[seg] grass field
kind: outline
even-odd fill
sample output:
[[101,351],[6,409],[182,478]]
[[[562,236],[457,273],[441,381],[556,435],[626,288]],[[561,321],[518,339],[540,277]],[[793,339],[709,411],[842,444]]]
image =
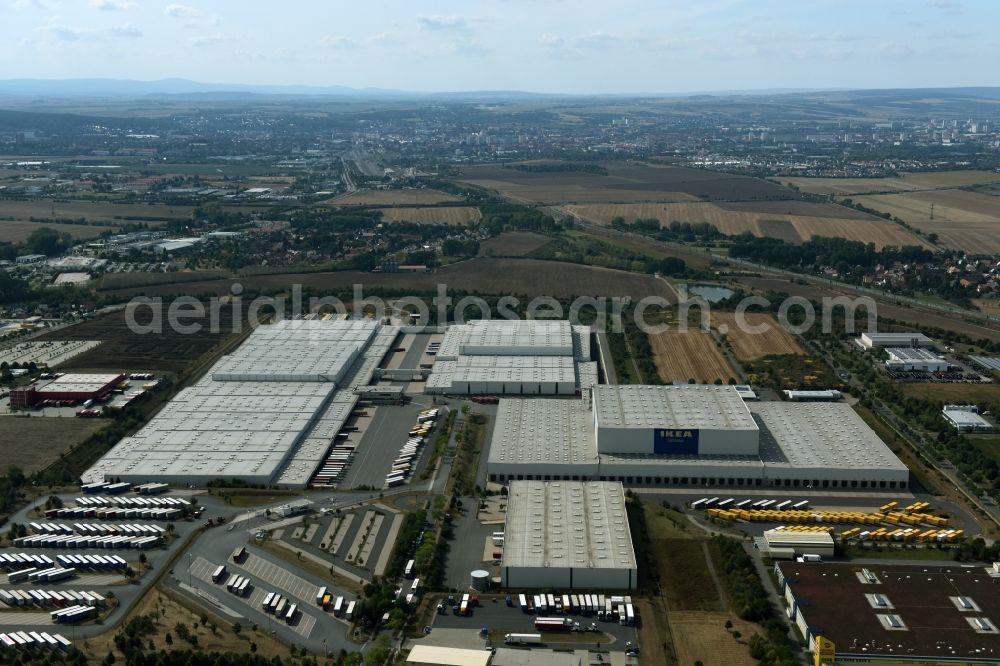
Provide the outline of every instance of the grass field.
[[845,195],[884,192],[903,192],[924,189],[953,188],[981,184],[1000,182],[1000,173],[986,171],[964,170],[958,171],[907,173],[892,178],[792,178],[784,177],[777,179],[781,182],[794,185],[804,192],[823,194]]
[[694,380],[699,383],[707,382],[711,383],[718,379],[725,383],[735,374],[724,355],[719,351],[713,338],[710,333],[698,330],[683,331],[671,330],[666,332],[650,335],[650,342],[659,376],[665,382]]
[[[143,334],[130,330],[123,312],[110,313],[40,336],[38,340],[78,339],[87,340],[102,340],[103,344],[68,361],[59,368],[64,371],[177,373],[185,370],[194,362],[231,337],[231,308],[221,308],[219,320],[219,332],[213,333],[209,330],[209,318],[185,318],[183,323],[201,323],[204,329],[198,333],[186,334],[171,330],[166,313],[162,316],[163,332]],[[141,324],[149,321],[149,309],[143,308],[137,314],[137,319]]]
[[484,256],[511,257],[524,257],[548,243],[552,239],[543,235],[531,232],[506,232],[482,242],[480,246],[480,254]]
[[[1000,197],[982,193],[953,189],[857,197],[856,201],[868,207],[890,214],[927,233],[936,233],[944,246],[979,253],[1000,253]],[[933,220],[930,214],[933,204]]]
[[653,539],[653,550],[659,554],[658,563],[662,588],[671,611],[721,611],[724,607],[724,600],[720,598],[717,587],[708,568],[705,551],[707,545],[710,555],[715,546],[705,539]]
[[737,325],[735,313],[721,312],[712,312],[712,326],[726,335],[733,353],[738,361],[750,361],[772,355],[789,354],[805,354],[806,352],[793,336],[781,327],[772,315],[765,313],[744,313],[744,319],[751,328],[766,326],[767,330],[760,333],[753,333],[743,330]]
[[[243,620],[241,633],[237,635],[232,632],[233,618],[221,613],[207,613],[209,625],[215,624],[215,633],[211,628],[200,624],[201,617],[207,614],[200,608],[195,612],[193,604],[156,587],[143,597],[128,615],[128,619],[143,615],[153,615],[156,634],[144,638],[144,642],[152,642],[156,650],[175,650],[190,647],[176,635],[176,626],[180,623],[187,625],[190,633],[197,637],[198,649],[208,651],[248,653],[252,641],[257,647],[257,654],[269,658],[279,656],[287,659],[288,647],[267,633],[266,625],[253,630],[249,621]],[[112,651],[118,663],[125,663],[126,658],[115,644],[114,638],[118,631],[117,627],[103,634],[87,639],[80,648],[95,664]],[[172,632],[172,643],[168,644],[165,637]]]
[[[759,626],[744,621],[732,614],[721,612],[689,611],[674,611],[669,614],[669,621],[678,663],[684,665],[694,664],[699,662],[706,666],[752,666],[760,662],[751,657],[748,644],[749,638],[756,633],[761,633]],[[727,631],[724,625],[728,619],[734,624],[731,630]],[[740,639],[735,639],[730,631],[738,631],[741,635]]]
[[[636,300],[652,294],[670,299],[672,293],[667,284],[653,276],[583,265],[531,259],[478,258],[461,262],[427,273],[372,273],[352,271],[252,276],[238,280],[246,289],[288,289],[293,283],[332,294],[359,283],[366,289],[384,288],[413,293],[435,292],[440,283],[449,289],[487,294],[508,294],[518,296],[628,296]],[[225,279],[117,290],[105,292],[123,297],[142,294],[149,296],[168,296],[177,294],[212,295],[228,295],[233,280]]]
[[759,179],[691,168],[649,165],[631,162],[609,162],[600,164],[608,171],[607,175],[581,172],[526,172],[495,165],[481,165],[464,167],[456,180],[498,191],[504,196],[514,200],[545,204],[608,202],[630,203],[643,202],[675,202],[705,200],[737,201],[746,200],[797,199],[798,195],[787,189],[770,182]]
[[970,440],[973,444],[977,448],[986,455],[998,463],[1000,463],[1000,438],[992,437],[994,438],[971,438]]
[[0,416],[0,454],[3,458],[0,468],[0,473],[5,473],[10,466],[18,467],[28,474],[44,469],[57,460],[61,454],[107,425],[107,421],[100,419],[83,419],[71,417],[46,417],[36,416],[28,417]]
[[34,218],[40,221],[62,218],[73,219],[84,218],[91,222],[98,222],[116,226],[128,221],[167,219],[189,219],[195,207],[155,204],[97,202],[79,200],[63,201],[48,199],[41,199],[30,201],[4,201],[0,206],[0,219],[27,220]]
[[482,218],[479,209],[474,207],[458,206],[442,206],[440,207],[425,207],[391,208],[382,210],[382,221],[387,222],[409,222],[421,224],[433,224],[466,225],[477,221]]
[[331,205],[365,205],[384,206],[407,205],[421,206],[462,201],[461,197],[430,189],[396,189],[394,190],[369,190],[356,192],[330,200],[324,203]]
[[0,220],[0,242],[19,243],[24,241],[30,236],[32,232],[43,227],[52,229],[62,234],[68,234],[74,239],[82,239],[95,238],[105,231],[115,231],[113,227],[70,224],[42,223],[37,222]]
[[901,391],[908,396],[930,401],[940,401],[949,404],[957,404],[962,403],[977,404],[983,402],[1000,403],[1000,384],[973,384],[951,383],[906,383],[900,385]]
[[564,209],[575,216],[600,224],[610,224],[613,218],[622,217],[630,222],[638,218],[659,220],[664,226],[672,222],[709,223],[725,235],[737,235],[748,232],[759,237],[772,237],[795,243],[817,236],[836,236],[867,243],[871,242],[880,247],[925,244],[919,238],[897,224],[835,205],[796,201],[726,204],[703,203],[566,205]]

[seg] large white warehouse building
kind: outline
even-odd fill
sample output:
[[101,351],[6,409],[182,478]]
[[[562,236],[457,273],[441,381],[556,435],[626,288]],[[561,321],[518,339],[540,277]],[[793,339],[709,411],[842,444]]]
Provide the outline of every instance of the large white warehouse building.
[[500,583],[506,588],[592,589],[635,589],[637,568],[626,511],[622,484],[617,482],[514,481],[509,488]]
[[908,487],[909,471],[848,404],[761,402],[747,406],[731,386],[680,385],[676,386],[599,386],[578,399],[502,399],[499,404],[488,460],[488,474],[491,481],[532,480],[588,480],[619,481],[628,485],[853,488],[896,489]]
[[494,395],[570,395],[598,382],[597,364],[591,360],[589,327],[573,326],[567,321],[513,320],[478,320],[467,324],[449,326],[426,384],[426,392],[459,395],[489,394]]
[[118,478],[132,482],[162,482],[201,485],[216,479],[237,479],[256,484],[303,488],[329,450],[336,435],[359,400],[354,387],[367,385],[399,330],[370,321],[332,320],[286,320],[257,328],[237,350],[219,360],[198,383],[182,390],[135,435],[124,438],[83,475],[84,483]]

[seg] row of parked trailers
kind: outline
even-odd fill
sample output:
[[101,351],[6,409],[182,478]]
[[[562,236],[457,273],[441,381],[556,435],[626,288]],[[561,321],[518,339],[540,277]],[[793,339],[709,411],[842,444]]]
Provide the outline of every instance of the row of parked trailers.
[[356,600],[348,600],[344,597],[339,595],[335,596],[325,587],[320,587],[317,592],[316,597],[316,604],[325,611],[332,611],[335,616],[342,616],[349,620],[353,617],[356,604]]
[[54,560],[48,556],[43,554],[15,553],[0,553],[0,569],[11,570],[16,570],[23,569],[27,567],[39,567],[43,568],[50,567],[55,564]]
[[113,536],[51,535],[34,535],[15,539],[13,544],[17,547],[35,548],[84,549],[129,549],[133,548],[146,549],[157,546],[163,538],[159,536]]
[[737,501],[735,498],[727,498],[714,497],[698,499],[691,503],[691,509],[704,510],[711,508],[724,509],[763,510],[767,509],[774,510],[803,510],[808,508],[809,500],[803,500],[796,502],[792,500],[775,500],[763,499],[759,500],[747,499]]
[[30,589],[26,590],[13,589],[9,590],[0,589],[0,601],[11,607],[37,606],[41,607],[54,606],[62,608],[80,605],[101,607],[105,606],[106,601],[104,597],[95,591],[49,590]]
[[422,411],[418,414],[417,423],[409,433],[408,439],[404,444],[386,476],[386,486],[390,488],[404,484],[412,474],[420,454],[420,448],[429,434],[439,413],[437,408]]
[[520,594],[518,600],[520,609],[526,613],[556,613],[590,615],[596,615],[601,621],[617,621],[623,625],[631,625],[635,623],[635,611],[631,596],[595,594]]
[[159,520],[163,521],[179,519],[182,515],[182,509],[173,507],[149,507],[133,508],[106,506],[95,507],[91,506],[83,507],[65,507],[57,509],[49,509],[45,511],[45,519],[65,519],[82,518],[107,520],[138,519]]
[[8,574],[7,581],[10,585],[23,582],[41,583],[56,582],[75,577],[77,572],[74,568],[68,568],[60,566],[53,566],[46,568],[32,568],[15,571]]
[[182,509],[190,505],[189,501],[181,498],[173,497],[117,497],[96,496],[92,497],[78,497],[73,500],[76,505],[82,507],[104,507],[109,506],[130,508],[161,507],[177,508]]
[[108,570],[125,570],[128,566],[128,562],[123,558],[117,555],[81,555],[65,554],[56,556],[57,562],[65,567],[71,567],[79,569]]
[[98,610],[95,606],[79,605],[73,606],[64,608],[50,612],[50,617],[54,623],[72,624],[97,617]]
[[28,525],[35,534],[58,535],[69,535],[76,534],[88,536],[162,536],[167,532],[164,528],[157,525],[145,524],[103,524],[75,523],[71,525],[60,523],[37,523],[33,522]]
[[95,482],[81,485],[80,489],[82,493],[87,494],[105,493],[108,494],[122,494],[132,490],[132,484],[127,482]]
[[353,460],[356,449],[355,444],[340,440],[345,439],[348,433],[338,433],[332,446],[310,481],[310,486],[331,487],[341,480]]
[[60,634],[50,634],[46,632],[30,632],[18,631],[9,633],[0,633],[0,644],[9,649],[20,649],[41,648],[67,650],[72,646],[71,642]]
[[299,612],[298,605],[289,599],[275,592],[269,592],[265,596],[262,602],[262,608],[265,613],[272,614],[280,619],[284,619],[288,624],[292,624],[295,620]]
[[897,541],[930,543],[934,542],[945,543],[955,543],[964,537],[964,531],[955,529],[943,530],[924,530],[917,528],[901,528],[890,530],[884,528],[868,531],[863,531],[859,528],[853,528],[840,533],[839,538],[844,541],[855,539],[862,541]]

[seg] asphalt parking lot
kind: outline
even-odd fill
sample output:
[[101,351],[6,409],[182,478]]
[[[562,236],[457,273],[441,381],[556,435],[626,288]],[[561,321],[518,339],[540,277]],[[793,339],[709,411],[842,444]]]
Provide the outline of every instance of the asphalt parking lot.
[[[350,467],[340,485],[344,488],[353,488],[366,487],[379,489],[384,487],[386,475],[409,437],[408,433],[414,426],[420,411],[427,408],[425,404],[416,401],[403,405],[381,405],[376,408],[370,417],[360,417],[369,421],[364,424],[365,429]],[[434,430],[419,452],[422,460],[435,431]]]
[[[435,614],[431,627],[449,629],[462,628],[487,629],[492,632],[501,633],[536,633],[534,626],[535,615],[523,612],[516,606],[508,608],[502,595],[481,598],[480,605],[473,608],[467,616],[454,615],[449,607],[446,614]],[[578,622],[583,629],[593,624],[603,633],[611,638],[611,642],[602,644],[607,648],[617,651],[625,649],[625,643],[629,641],[637,643],[637,627],[621,625],[617,622],[606,622],[597,619],[596,615],[567,614],[563,616]],[[546,645],[553,647],[574,645],[582,648],[591,645],[583,640],[588,633],[555,632],[543,634]],[[431,595],[435,601],[447,601],[447,595]],[[564,615],[552,614],[554,618]]]

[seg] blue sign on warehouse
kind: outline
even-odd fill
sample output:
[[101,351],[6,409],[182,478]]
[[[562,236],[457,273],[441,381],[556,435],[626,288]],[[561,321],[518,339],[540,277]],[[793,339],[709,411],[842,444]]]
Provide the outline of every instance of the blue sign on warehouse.
[[699,451],[699,429],[655,429],[654,434],[654,454],[680,454],[697,455]]

